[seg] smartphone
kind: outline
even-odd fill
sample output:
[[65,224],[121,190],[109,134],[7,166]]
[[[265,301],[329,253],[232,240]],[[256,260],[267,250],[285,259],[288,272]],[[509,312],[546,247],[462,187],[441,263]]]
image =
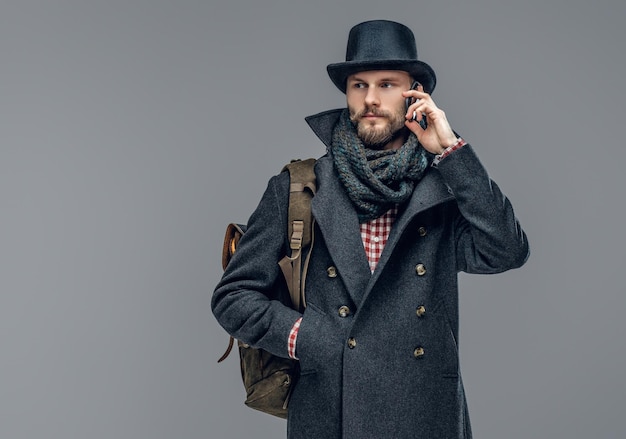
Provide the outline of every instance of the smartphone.
[[[415,102],[415,98],[409,97],[408,96],[405,100],[405,108],[407,112],[409,107],[409,106],[413,104]],[[411,86],[410,89],[411,90],[417,90],[417,88],[421,85],[418,81],[414,81]]]
[[[409,106],[413,104],[416,101],[415,98],[409,97],[405,99],[405,108],[407,112],[409,107]],[[423,117],[419,120],[420,127],[425,130],[427,127],[426,119],[427,118]],[[411,86],[410,90],[415,90],[422,84],[417,81],[414,81]]]

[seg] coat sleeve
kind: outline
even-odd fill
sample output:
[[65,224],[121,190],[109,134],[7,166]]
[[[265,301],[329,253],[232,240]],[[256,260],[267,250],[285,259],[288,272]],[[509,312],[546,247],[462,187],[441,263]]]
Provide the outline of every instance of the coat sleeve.
[[511,203],[500,190],[495,182],[491,180],[475,153],[471,145],[467,144],[447,157],[438,164],[437,168],[455,196],[460,213],[455,222],[455,234],[457,271],[484,274],[496,273],[523,266],[529,255],[529,247],[526,235],[514,214]]
[[292,327],[301,314],[282,303],[280,298],[287,294],[285,282],[277,262],[285,253],[285,242],[289,176],[286,172],[271,179],[257,208],[249,219],[246,232],[240,240],[237,248],[213,294],[211,304],[213,313],[220,324],[234,338],[282,357],[288,357],[288,335]]

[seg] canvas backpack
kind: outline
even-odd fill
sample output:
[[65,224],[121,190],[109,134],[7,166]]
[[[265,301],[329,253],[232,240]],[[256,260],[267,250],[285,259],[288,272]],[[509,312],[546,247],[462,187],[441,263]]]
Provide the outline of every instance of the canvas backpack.
[[[284,167],[290,174],[290,185],[287,234],[290,244],[289,253],[278,261],[288,288],[292,308],[303,312],[306,302],[302,286],[313,244],[313,220],[311,212],[311,200],[316,190],[316,179],[314,171],[315,159],[293,161]],[[297,360],[274,356],[268,352],[251,346],[238,340],[238,346],[242,379],[246,392],[245,404],[250,407],[275,416],[286,418],[287,414],[289,398],[298,373],[298,364]],[[237,248],[239,240],[246,231],[246,226],[232,223],[227,226],[222,254],[222,265],[224,270]],[[218,362],[222,362],[230,353],[235,341],[231,336],[229,346]]]

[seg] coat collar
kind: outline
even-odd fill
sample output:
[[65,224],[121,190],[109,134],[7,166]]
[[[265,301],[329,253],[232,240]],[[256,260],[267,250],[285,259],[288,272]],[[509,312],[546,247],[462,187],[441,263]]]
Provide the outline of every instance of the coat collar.
[[343,109],[333,109],[309,116],[304,119],[322,142],[326,145],[327,149],[330,149],[332,141],[332,131],[340,116]]

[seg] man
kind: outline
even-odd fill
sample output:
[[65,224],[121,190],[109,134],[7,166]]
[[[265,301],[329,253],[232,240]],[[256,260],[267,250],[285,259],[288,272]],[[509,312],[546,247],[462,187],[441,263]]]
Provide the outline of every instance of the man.
[[376,20],[356,25],[349,34],[346,62],[328,65],[327,71],[335,84],[346,96],[348,109],[327,111],[306,119],[328,150],[316,163],[318,190],[312,201],[315,240],[306,277],[306,308],[303,314],[268,298],[282,279],[277,262],[285,253],[289,176],[285,172],[272,178],[234,258],[214,293],[212,306],[219,323],[236,338],[280,356],[298,358],[301,372],[289,401],[288,438],[295,439],[471,438],[471,431],[458,361],[458,307],[457,272],[496,273],[521,266],[528,258],[529,246],[510,204],[483,168],[471,146],[457,136],[431,96],[437,82],[433,68],[418,59],[413,32],[399,23]]

